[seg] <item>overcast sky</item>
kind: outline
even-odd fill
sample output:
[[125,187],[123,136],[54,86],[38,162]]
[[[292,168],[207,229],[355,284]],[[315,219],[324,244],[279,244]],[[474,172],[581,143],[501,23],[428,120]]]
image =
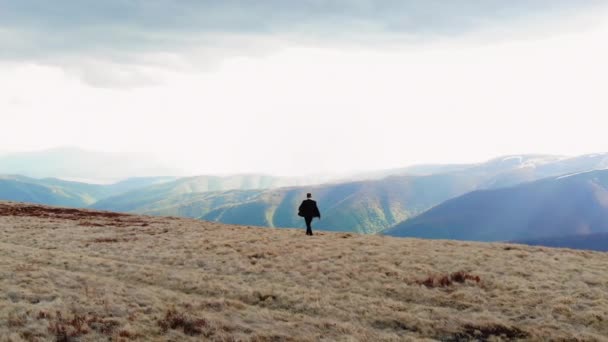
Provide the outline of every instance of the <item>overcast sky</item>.
[[608,5],[607,1],[531,0],[443,0],[355,0],[245,1],[143,0],[0,0],[0,152],[28,151],[68,145],[102,151],[123,151],[149,153],[195,173],[226,173],[263,172],[281,175],[310,174],[399,167],[415,163],[479,161],[500,155],[526,153],[577,154],[608,151],[608,83]]

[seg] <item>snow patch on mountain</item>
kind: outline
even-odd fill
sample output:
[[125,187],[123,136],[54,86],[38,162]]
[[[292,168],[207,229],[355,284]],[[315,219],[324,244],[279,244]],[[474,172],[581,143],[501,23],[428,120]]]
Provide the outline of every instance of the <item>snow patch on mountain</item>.
[[594,170],[590,170],[573,173],[568,174],[560,176],[554,179],[556,179],[557,180],[566,178],[581,174],[583,174],[593,172],[598,170],[596,169],[592,169]]

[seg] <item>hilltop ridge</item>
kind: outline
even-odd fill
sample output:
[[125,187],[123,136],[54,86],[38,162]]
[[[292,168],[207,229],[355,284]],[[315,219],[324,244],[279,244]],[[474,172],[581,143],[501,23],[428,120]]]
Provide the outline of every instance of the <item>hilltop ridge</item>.
[[0,202],[0,287],[6,295],[0,298],[0,337],[12,339],[60,339],[66,337],[94,340],[113,338],[117,340],[306,341],[372,340],[376,341],[427,340],[575,340],[602,341],[608,334],[608,254],[517,245],[409,239],[341,233],[319,232],[307,238],[302,230],[238,226],[180,218],[164,218],[6,202]]

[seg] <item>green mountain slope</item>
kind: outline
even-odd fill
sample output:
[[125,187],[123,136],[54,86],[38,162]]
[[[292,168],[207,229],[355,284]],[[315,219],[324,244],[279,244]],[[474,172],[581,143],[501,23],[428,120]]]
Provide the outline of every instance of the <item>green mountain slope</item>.
[[285,185],[312,180],[250,174],[221,177],[215,176],[206,176],[179,178],[163,177],[134,178],[113,184],[105,185],[71,182],[52,178],[38,179],[16,176],[4,177],[5,182],[2,186],[1,199],[80,207],[91,206],[97,209],[158,215],[183,216],[230,223],[250,225],[299,227],[303,225],[302,219],[295,215],[297,207],[307,192],[313,192],[323,213],[322,221],[315,221],[314,226],[318,229],[374,233],[392,227],[398,223],[411,218],[447,200],[475,190],[500,188],[566,172],[578,172],[604,168],[608,165],[608,157],[605,153],[571,158],[540,155],[509,156],[494,159],[484,163],[467,165],[431,165],[384,171],[385,172],[411,172],[417,175],[393,176],[375,180],[355,181],[323,185],[280,188]]
[[245,203],[257,197],[264,190],[230,190],[232,191],[193,193],[170,196],[144,205],[137,208],[135,212],[149,215],[164,216],[174,216],[198,218],[208,213],[213,210],[224,206]]
[[[149,187],[106,199],[94,204],[93,208],[118,211],[128,211],[146,214],[197,217],[207,220],[218,221],[226,223],[278,227],[297,227],[302,225],[301,219],[296,214],[297,208],[307,192],[313,192],[323,213],[323,220],[314,223],[317,228],[329,230],[354,231],[373,233],[390,226],[422,211],[439,202],[469,191],[477,185],[476,180],[465,174],[447,175],[389,177],[381,180],[353,182],[302,187],[295,187],[266,190],[262,189],[201,192],[210,189],[208,177],[195,177]],[[224,182],[224,186],[245,187],[262,185],[249,183],[245,186],[231,178],[232,183]]]
[[202,216],[202,219],[234,224],[244,224],[277,227],[301,227],[303,223],[301,218],[296,215],[297,208],[307,192],[312,192],[322,213],[322,219],[313,223],[316,228],[326,230],[374,233],[421,212],[435,204],[468,191],[475,186],[475,180],[463,175],[430,175],[432,176],[416,177],[412,176],[390,177],[380,180],[355,182],[308,187],[287,188],[268,191],[262,193],[246,203],[221,207]]
[[[295,215],[296,209],[306,192],[313,192],[323,212],[322,221],[315,221],[314,226],[319,229],[374,233],[395,225],[449,199],[477,189],[494,188],[535,180],[548,175],[559,175],[567,172],[577,172],[606,166],[607,155],[598,155],[569,158],[541,155],[524,155],[497,158],[484,163],[467,165],[433,165],[407,168],[418,175],[388,177],[383,179],[265,190],[261,188],[279,186],[283,184],[281,179],[246,176],[220,177],[190,177],[159,185],[145,188],[101,201],[92,206],[98,209],[135,212],[147,214],[198,217],[202,219],[234,224],[257,225],[273,227],[299,227],[303,225],[302,220]],[[401,172],[407,169],[399,169],[385,172]],[[235,189],[228,192],[218,191],[224,189]]]
[[122,193],[140,187],[144,187],[161,182],[164,182],[173,178],[161,177],[135,178],[112,184],[106,185],[67,181],[53,178],[38,179],[21,176],[8,175],[0,176],[0,199],[6,200],[77,207],[86,207],[104,198]]
[[552,237],[608,232],[608,170],[601,170],[545,179],[512,187],[492,190],[476,191],[448,201],[412,219],[406,221],[384,232],[385,235],[408,237],[486,241],[504,241],[531,240]]
[[[218,176],[201,176],[181,178],[171,182],[149,186],[106,199],[94,204],[92,208],[117,211],[145,213],[156,210],[160,215],[164,208],[179,205],[187,205],[197,198],[201,200],[206,200],[207,196],[203,195],[192,197],[187,195],[209,192],[240,190],[266,189],[280,186],[285,182],[291,182],[285,178],[254,174],[252,175],[238,175],[222,177]],[[227,197],[232,197],[234,193],[227,193]]]
[[90,193],[74,191],[74,190],[59,186],[47,186],[33,182],[28,182],[26,178],[20,177],[6,177],[0,177],[0,199],[23,202],[27,202],[62,206],[83,207],[94,201],[94,199]]

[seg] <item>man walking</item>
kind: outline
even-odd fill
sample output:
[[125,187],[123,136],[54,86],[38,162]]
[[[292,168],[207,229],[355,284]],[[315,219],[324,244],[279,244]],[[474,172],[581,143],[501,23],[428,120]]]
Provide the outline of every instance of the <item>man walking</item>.
[[307,193],[307,199],[303,201],[299,207],[298,216],[304,217],[307,229],[305,234],[312,236],[311,223],[314,217],[318,217],[320,220],[321,216],[319,210],[315,201],[311,199],[311,193]]

